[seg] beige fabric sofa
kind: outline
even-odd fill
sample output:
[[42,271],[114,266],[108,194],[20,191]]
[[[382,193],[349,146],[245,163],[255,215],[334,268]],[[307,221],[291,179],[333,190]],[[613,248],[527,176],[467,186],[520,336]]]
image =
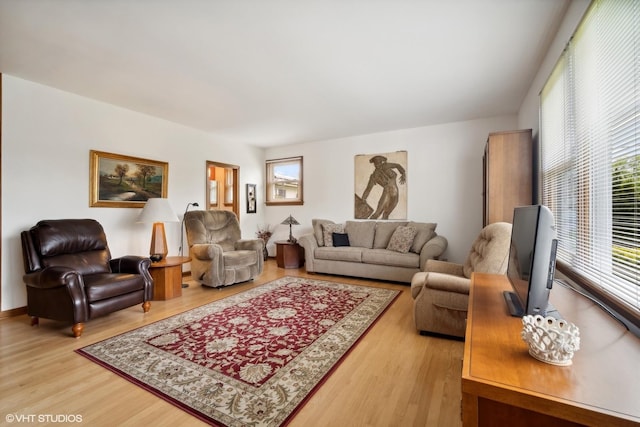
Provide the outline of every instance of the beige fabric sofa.
[[[423,270],[427,260],[436,258],[444,252],[447,246],[447,239],[435,233],[436,224],[407,221],[347,221],[341,225],[328,220],[314,219],[312,223],[314,232],[300,237],[298,241],[305,251],[305,263],[307,272],[332,274],[410,283],[414,274]],[[331,240],[332,231],[337,229],[338,233],[348,237],[349,246],[334,246]],[[415,229],[415,236],[405,235],[398,238],[398,236]]]
[[421,332],[427,332],[464,338],[465,333],[471,274],[477,272],[496,274],[505,274],[507,269],[512,224],[501,222],[487,225],[480,233],[474,242],[465,263],[461,264],[432,260],[427,261],[425,271],[414,275],[411,285],[411,290],[414,301],[414,319],[417,330]]

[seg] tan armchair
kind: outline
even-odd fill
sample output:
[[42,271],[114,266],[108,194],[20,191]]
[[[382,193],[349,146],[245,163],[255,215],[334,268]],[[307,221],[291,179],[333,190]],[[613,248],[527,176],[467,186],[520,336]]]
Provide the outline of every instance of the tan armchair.
[[262,273],[264,264],[263,253],[264,242],[259,239],[241,239],[241,232],[237,218],[233,212],[222,210],[202,210],[185,212],[185,225],[191,260],[191,274],[193,279],[205,286],[214,287],[220,287],[250,280]]
[[474,242],[464,265],[455,263],[435,260],[428,260],[424,272],[417,273],[412,277],[411,290],[414,301],[414,319],[416,327],[421,333],[426,332],[464,338],[471,273],[478,272],[497,274],[505,274],[507,269],[511,234],[511,224],[502,222],[490,224],[484,228]]

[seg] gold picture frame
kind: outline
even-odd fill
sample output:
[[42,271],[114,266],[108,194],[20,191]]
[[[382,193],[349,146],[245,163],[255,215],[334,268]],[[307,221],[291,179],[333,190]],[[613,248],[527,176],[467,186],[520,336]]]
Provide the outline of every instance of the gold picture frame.
[[109,207],[142,208],[149,198],[166,198],[168,191],[168,163],[164,162],[98,151],[90,149],[90,207]]

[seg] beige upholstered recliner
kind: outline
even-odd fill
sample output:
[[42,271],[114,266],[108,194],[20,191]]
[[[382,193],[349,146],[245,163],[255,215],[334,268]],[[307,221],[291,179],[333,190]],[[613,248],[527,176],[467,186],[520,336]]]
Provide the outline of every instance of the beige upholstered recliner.
[[224,210],[202,210],[185,212],[185,225],[191,260],[191,276],[204,286],[215,287],[220,287],[250,280],[262,273],[264,264],[263,251],[263,241],[259,239],[241,239],[241,232],[237,218],[233,212]]
[[508,266],[508,258],[511,234],[511,224],[500,222],[487,225],[474,242],[464,265],[460,264],[435,260],[428,260],[424,272],[417,273],[412,277],[411,290],[414,301],[414,317],[416,328],[421,332],[433,333],[464,338],[471,275],[472,271],[495,274],[505,274]]

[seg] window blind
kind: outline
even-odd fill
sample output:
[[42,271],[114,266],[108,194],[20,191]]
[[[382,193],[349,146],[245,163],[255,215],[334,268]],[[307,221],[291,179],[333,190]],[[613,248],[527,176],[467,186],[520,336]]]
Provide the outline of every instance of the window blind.
[[558,258],[576,272],[635,310],[640,311],[640,33],[640,2],[632,0],[596,0],[592,4],[541,92],[540,136],[541,156],[542,202],[554,212],[559,239]]

